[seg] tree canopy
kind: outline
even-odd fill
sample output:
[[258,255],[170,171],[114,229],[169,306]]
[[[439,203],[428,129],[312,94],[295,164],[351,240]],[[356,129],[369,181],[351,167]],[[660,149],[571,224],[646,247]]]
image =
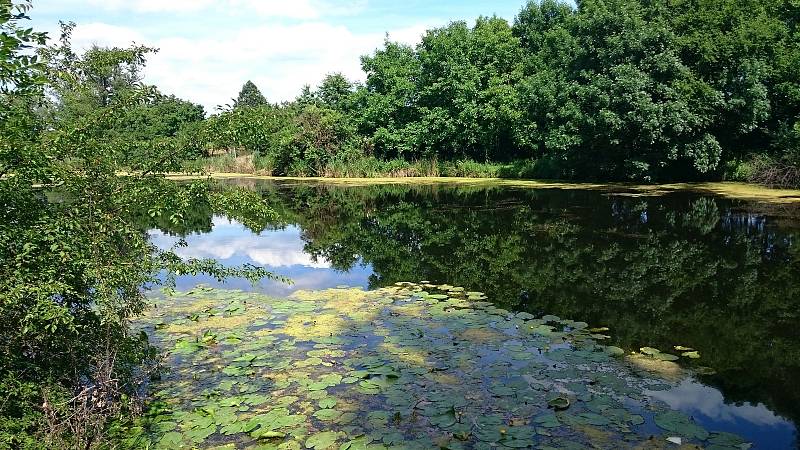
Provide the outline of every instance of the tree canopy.
[[234,102],[233,107],[238,108],[255,107],[264,106],[268,104],[266,99],[259,89],[253,82],[248,80],[243,86]]
[[[783,0],[753,1],[670,0],[666,3],[647,0],[581,0],[573,4],[556,0],[526,3],[511,24],[499,17],[480,17],[473,25],[460,20],[426,32],[416,47],[386,40],[381,48],[361,59],[365,83],[353,83],[340,74],[328,74],[317,88],[306,87],[296,100],[277,107],[294,116],[307,105],[337,111],[358,136],[348,155],[365,157],[501,163],[528,161],[525,176],[590,180],[624,180],[650,182],[677,180],[718,179],[758,168],[747,161],[762,161],[765,167],[785,167],[800,180],[800,88],[797,75],[800,62],[797,25],[798,7]],[[261,155],[273,161],[280,153],[273,144],[257,146]],[[321,153],[315,151],[294,153],[293,159]],[[295,167],[308,166],[303,159],[292,162]],[[299,120],[303,127],[319,123]]]

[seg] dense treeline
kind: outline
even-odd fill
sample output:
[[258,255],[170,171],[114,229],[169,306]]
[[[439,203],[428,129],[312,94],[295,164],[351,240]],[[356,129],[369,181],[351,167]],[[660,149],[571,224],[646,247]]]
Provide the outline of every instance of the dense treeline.
[[[340,75],[329,75],[317,90],[306,89],[296,101],[278,106],[237,102],[233,109],[214,116],[207,123],[212,135],[202,145],[206,149],[238,148],[258,152],[263,170],[276,174],[316,175],[329,173],[325,169],[364,158],[514,163],[498,174],[503,175],[653,181],[753,176],[752,168],[796,167],[800,150],[800,52],[797,26],[800,6],[786,0],[672,0],[668,2],[644,0],[582,0],[575,6],[551,0],[526,5],[512,24],[497,17],[481,17],[472,27],[462,21],[428,31],[416,48],[388,41],[373,54],[361,58],[367,81],[363,85],[350,83]],[[796,174],[782,172],[784,184],[797,181]]]
[[[472,25],[460,21],[427,31],[415,48],[390,41],[361,60],[366,82],[357,84],[338,74],[329,74],[317,88],[306,87],[294,101],[272,105],[249,80],[234,101],[206,119],[200,106],[161,94],[129,115],[110,133],[124,136],[121,146],[156,139],[199,161],[184,163],[184,168],[258,172],[276,175],[486,175],[604,180],[659,181],[728,178],[787,185],[800,183],[800,38],[797,27],[800,5],[788,0],[581,0],[575,5],[554,0],[527,3],[512,23],[498,17],[481,17]],[[70,81],[59,81],[62,105],[57,113],[64,121],[105,105],[113,95],[136,82],[151,48],[93,49],[78,57],[69,48],[70,25],[65,27],[61,46],[49,49],[44,55],[52,64],[78,67],[95,94],[88,100]]]

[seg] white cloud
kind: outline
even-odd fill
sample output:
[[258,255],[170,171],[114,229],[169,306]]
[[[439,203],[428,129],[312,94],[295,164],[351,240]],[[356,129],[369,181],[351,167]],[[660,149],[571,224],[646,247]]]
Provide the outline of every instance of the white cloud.
[[228,0],[229,6],[234,11],[240,11],[245,10],[253,12],[262,16],[294,18],[297,19],[317,19],[323,14],[321,5],[315,5],[311,0],[294,0],[290,1],[280,0]]
[[[354,33],[349,28],[320,21],[295,23],[275,23],[245,28],[232,32],[221,32],[196,39],[182,37],[150,38],[135,28],[115,26],[102,23],[79,24],[74,33],[75,48],[86,49],[92,44],[123,46],[134,42],[159,48],[159,53],[150,57],[145,72],[145,81],[156,85],[164,92],[203,104],[210,113],[215,106],[230,102],[245,81],[249,79],[258,85],[270,101],[277,102],[294,99],[304,84],[316,86],[327,73],[341,72],[352,80],[361,80],[365,77],[360,68],[360,56],[372,52],[383,44],[383,33]],[[418,24],[389,32],[391,39],[414,45],[429,24]]]
[[[144,35],[132,28],[116,26],[103,23],[88,23],[78,26],[74,31],[72,37],[72,43],[74,48],[78,50],[84,50],[95,44],[105,46],[128,46],[133,42],[142,43],[146,40]],[[51,32],[52,37],[57,35]]]
[[344,1],[296,0],[289,1],[285,0],[89,0],[88,5],[107,11],[125,11],[137,13],[175,13],[212,12],[216,14],[241,15],[247,15],[256,14],[262,17],[276,17],[296,19],[316,19],[324,16],[337,15],[351,15],[363,10],[367,4],[366,0]]
[[120,10],[125,10],[137,12],[181,12],[198,11],[213,5],[213,0],[110,0],[88,0],[91,6],[113,11]]

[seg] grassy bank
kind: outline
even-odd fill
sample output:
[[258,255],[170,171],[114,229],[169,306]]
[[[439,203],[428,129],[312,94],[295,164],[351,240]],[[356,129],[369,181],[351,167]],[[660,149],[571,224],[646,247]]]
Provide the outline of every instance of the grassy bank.
[[[349,159],[335,159],[318,168],[300,163],[292,165],[289,171],[279,170],[270,158],[256,153],[235,156],[227,154],[185,161],[182,166],[185,172],[210,173],[231,173],[264,176],[339,178],[407,178],[430,177],[528,179],[557,179],[562,171],[553,162],[543,159],[520,160],[508,163],[484,163],[471,160],[442,161],[435,159],[407,160],[399,158],[385,160],[373,157]],[[800,167],[793,160],[782,160],[761,155],[747,160],[729,162],[725,168],[716,178],[723,181],[744,183],[774,188],[800,188]]]
[[549,178],[547,170],[540,161],[519,161],[511,163],[482,163],[471,160],[441,161],[436,159],[408,160],[400,158],[385,160],[373,157],[343,160],[335,159],[320,167],[313,167],[303,164],[296,164],[286,172],[279,171],[268,157],[255,153],[240,156],[224,155],[203,158],[184,162],[183,169],[189,172],[234,173],[269,176],[312,177],[337,178],[394,178],[427,177],[499,178]]

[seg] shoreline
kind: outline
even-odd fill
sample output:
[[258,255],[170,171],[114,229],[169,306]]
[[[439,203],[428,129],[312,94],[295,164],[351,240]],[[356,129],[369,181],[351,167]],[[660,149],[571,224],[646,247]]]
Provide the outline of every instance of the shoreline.
[[614,182],[604,183],[582,182],[569,182],[549,180],[522,180],[502,178],[434,177],[387,177],[363,178],[290,177],[268,176],[240,173],[218,173],[203,174],[169,173],[163,175],[168,179],[179,181],[210,178],[217,180],[244,179],[283,182],[298,182],[355,186],[384,185],[394,184],[403,185],[437,185],[539,189],[594,190],[622,193],[633,196],[657,196],[677,192],[698,192],[728,198],[780,204],[800,204],[800,189],[772,188],[760,185],[738,182],[695,182],[652,184],[639,184]]

